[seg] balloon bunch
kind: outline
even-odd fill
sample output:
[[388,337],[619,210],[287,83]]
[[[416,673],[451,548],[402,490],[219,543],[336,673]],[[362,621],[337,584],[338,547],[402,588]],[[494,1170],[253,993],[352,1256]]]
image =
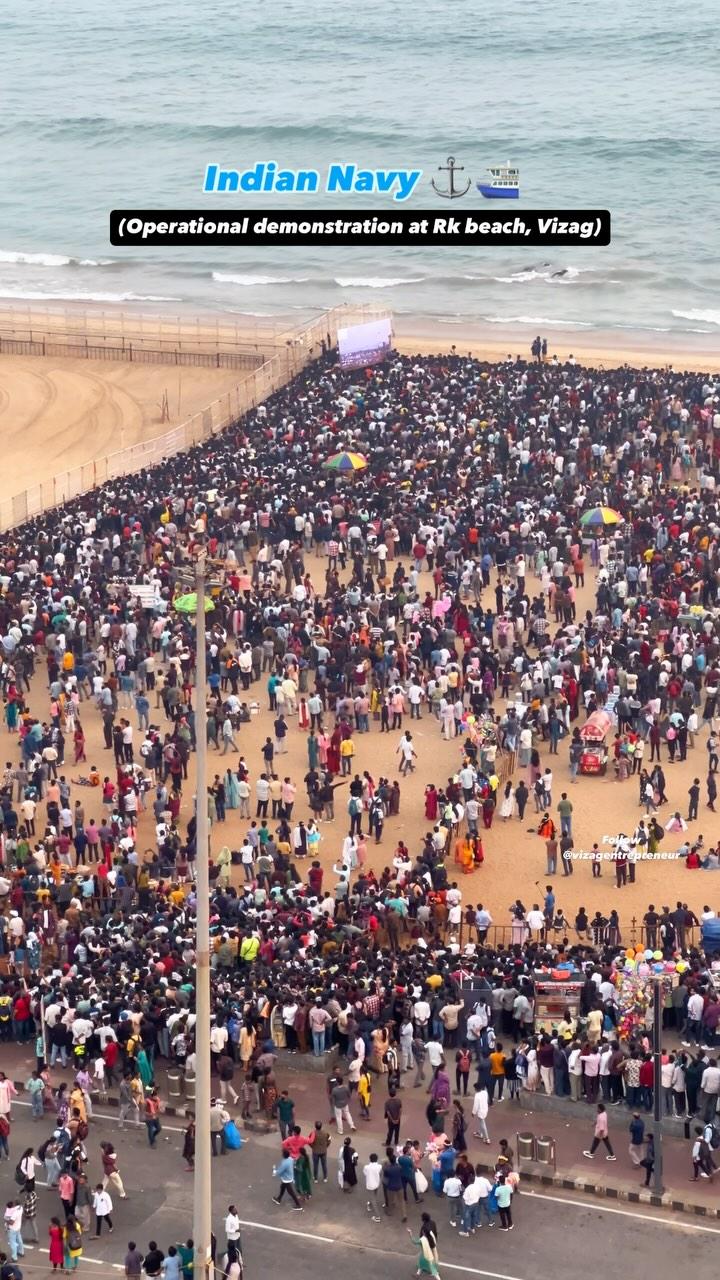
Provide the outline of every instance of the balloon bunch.
[[[627,949],[624,954],[623,968],[626,973],[636,973],[642,977],[647,977],[650,973],[670,975],[674,973],[682,974],[688,970],[688,962],[682,959],[664,959],[662,951],[658,949],[654,950],[638,945],[636,947]],[[616,964],[620,963],[619,959]]]
[[618,991],[619,1016],[617,1026],[619,1036],[626,1039],[645,1024],[646,1011],[652,1000],[653,979],[661,978],[665,990],[672,988],[672,974],[681,974],[689,968],[685,960],[663,959],[662,951],[638,946],[625,950],[624,956],[615,960],[613,981]]
[[634,964],[628,964],[627,952],[624,966],[616,969],[614,977],[614,982],[618,992],[619,1015],[617,1026],[619,1036],[624,1039],[630,1038],[635,1031],[644,1026],[646,1011],[650,1002],[645,976],[639,973]]
[[492,718],[487,716],[477,717],[471,713],[463,716],[462,723],[466,732],[474,743],[479,743],[483,745],[492,745],[496,739],[496,727]]

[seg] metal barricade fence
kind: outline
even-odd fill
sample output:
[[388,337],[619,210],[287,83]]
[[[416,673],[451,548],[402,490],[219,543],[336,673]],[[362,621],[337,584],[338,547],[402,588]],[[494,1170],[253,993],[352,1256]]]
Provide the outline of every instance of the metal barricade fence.
[[351,308],[342,306],[323,314],[315,321],[292,335],[277,353],[252,370],[236,387],[181,424],[160,435],[105,456],[87,462],[71,470],[58,472],[50,479],[0,501],[0,534],[107,481],[159,464],[162,460],[206,441],[239,420],[319,356],[323,344],[336,345],[338,328],[351,322],[387,315],[383,310],[371,308]]

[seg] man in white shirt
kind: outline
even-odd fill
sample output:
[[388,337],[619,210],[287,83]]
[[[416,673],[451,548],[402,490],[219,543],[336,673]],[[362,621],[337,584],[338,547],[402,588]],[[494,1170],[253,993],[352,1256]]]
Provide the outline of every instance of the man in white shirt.
[[25,1250],[22,1235],[23,1207],[13,1199],[10,1199],[4,1212],[4,1224],[6,1229],[12,1262],[17,1262],[18,1257],[24,1256]]
[[466,1039],[471,1046],[477,1043],[488,1024],[489,1019],[487,1007],[483,1002],[478,1003],[467,1020],[466,1027]]
[[720,1071],[715,1058],[711,1058],[702,1075],[701,1080],[701,1089],[704,1096],[703,1111],[703,1119],[706,1124],[712,1124],[716,1114],[720,1089]]
[[429,1003],[423,998],[415,1002],[413,1009],[413,1017],[417,1034],[427,1042],[429,1031],[428,1032],[431,1011]]
[[367,1210],[372,1213],[372,1220],[376,1222],[382,1221],[380,1212],[381,1206],[379,1190],[382,1177],[382,1168],[378,1160],[377,1154],[370,1154],[368,1163],[364,1166],[363,1171],[367,1196]]
[[455,882],[453,882],[450,888],[446,892],[446,904],[449,906],[455,906],[460,904],[462,900],[462,893]]
[[486,1145],[490,1145],[490,1140],[486,1121],[489,1108],[489,1096],[487,1088],[483,1086],[476,1089],[473,1100],[472,1109],[472,1115],[477,1127],[473,1132],[473,1136],[481,1138]]
[[103,1224],[107,1223],[109,1232],[112,1233],[113,1228],[111,1216],[113,1207],[112,1200],[108,1192],[103,1190],[102,1183],[97,1183],[93,1197],[93,1207],[96,1217],[96,1230],[95,1235],[91,1238],[96,1239],[100,1238]]
[[59,1001],[55,1000],[45,1008],[45,1025],[50,1029],[54,1028],[58,1020],[61,1016],[65,1007]]
[[240,1222],[235,1205],[231,1204],[228,1208],[224,1223],[224,1227],[228,1251],[232,1246],[240,1253],[242,1252],[241,1245],[241,1241]]
[[543,913],[540,909],[538,904],[533,904],[533,908],[526,913],[526,922],[531,933],[541,934],[545,926],[545,918]]
[[457,1234],[466,1235],[478,1228],[480,1215],[479,1206],[480,1192],[477,1182],[477,1178],[473,1178],[462,1193],[462,1215],[461,1230]]
[[254,874],[254,849],[251,843],[245,838],[240,851],[242,864],[246,882],[252,881]]
[[226,1026],[213,1023],[210,1033],[210,1046],[213,1063],[217,1063],[217,1058],[223,1053],[228,1042],[228,1031]]
[[568,1058],[568,1066],[570,1090],[570,1100],[575,1101],[580,1101],[581,1095],[582,1067],[581,1050],[579,1045],[573,1042]]
[[404,776],[408,771],[414,771],[415,767],[413,761],[417,758],[414,748],[411,734],[407,731],[401,738],[396,749],[396,754],[400,754],[401,758],[399,768],[400,774]]
[[444,1053],[443,1046],[439,1040],[433,1036],[427,1041],[426,1048],[426,1054],[429,1065],[433,1071],[444,1062]]
[[[448,1201],[451,1225],[456,1225],[458,1218],[458,1213],[463,1211],[463,1186],[461,1180],[454,1172],[445,1181],[443,1185],[443,1194],[447,1197]],[[459,1234],[469,1234],[466,1231]],[[464,1224],[464,1211],[463,1213],[463,1226]]]
[[684,1047],[690,1047],[693,1041],[699,1044],[701,1040],[701,1023],[704,1006],[703,997],[698,992],[694,992],[689,996],[687,1007],[686,1039],[682,1041]]
[[610,1045],[606,1045],[601,1048],[599,1072],[602,1096],[606,1101],[610,1101],[610,1074],[609,1065],[614,1051]]

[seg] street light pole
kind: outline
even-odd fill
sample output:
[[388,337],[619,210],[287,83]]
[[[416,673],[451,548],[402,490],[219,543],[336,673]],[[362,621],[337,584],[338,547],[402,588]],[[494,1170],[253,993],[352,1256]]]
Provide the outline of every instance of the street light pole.
[[211,1004],[210,998],[209,873],[209,831],[207,785],[206,635],[205,620],[206,552],[201,548],[195,570],[196,610],[196,703],[195,714],[196,736],[196,930],[195,950],[196,964],[195,980],[196,1002],[195,1044],[196,1058],[196,1129],[193,1214],[194,1280],[208,1280],[210,1266],[212,1222],[210,1108],[211,1086],[210,1031]]
[[653,1098],[654,1102],[653,1119],[654,1156],[653,1175],[653,1192],[660,1197],[663,1193],[662,1146],[662,1078],[661,1045],[663,994],[662,981],[656,976],[653,982],[653,1065],[654,1069],[653,1082]]

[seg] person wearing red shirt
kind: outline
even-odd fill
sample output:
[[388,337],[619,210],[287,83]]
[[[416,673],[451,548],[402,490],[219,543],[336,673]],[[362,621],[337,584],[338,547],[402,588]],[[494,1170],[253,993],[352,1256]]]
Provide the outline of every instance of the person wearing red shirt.
[[295,1126],[290,1134],[283,1142],[283,1148],[295,1161],[306,1146],[311,1145],[314,1135],[303,1136],[299,1126]]
[[641,1092],[642,1103],[646,1110],[651,1110],[653,1105],[654,1069],[654,1063],[651,1055],[647,1054],[641,1064],[639,1072],[639,1081]]
[[31,1013],[30,998],[27,993],[22,992],[17,995],[14,1001],[12,1018],[17,1042],[22,1043],[30,1039],[34,1025]]
[[116,1039],[107,1040],[103,1053],[103,1058],[105,1065],[107,1083],[111,1085],[115,1083],[114,1069],[117,1063],[119,1054],[119,1047]]

